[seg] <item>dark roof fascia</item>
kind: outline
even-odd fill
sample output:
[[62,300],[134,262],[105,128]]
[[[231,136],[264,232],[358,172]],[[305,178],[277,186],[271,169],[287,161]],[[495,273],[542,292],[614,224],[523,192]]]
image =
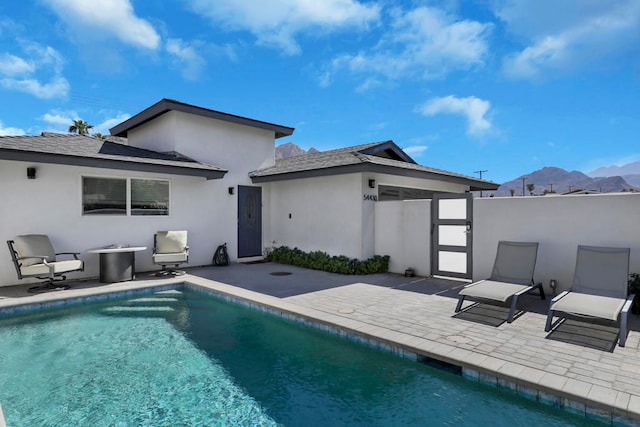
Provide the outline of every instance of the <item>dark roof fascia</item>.
[[127,137],[127,133],[134,128],[148,122],[165,113],[171,111],[176,111],[224,121],[236,124],[243,125],[273,131],[276,139],[293,134],[295,128],[292,128],[239,116],[200,107],[168,99],[162,99],[162,100],[132,117],[110,129],[110,133],[115,136],[123,137]]
[[217,179],[222,179],[227,172],[226,170],[216,170],[196,168],[182,167],[178,165],[170,165],[134,162],[125,160],[103,159],[70,156],[51,153],[25,152],[27,151],[0,149],[0,160],[8,160],[28,162],[65,165],[94,168],[100,168],[141,172],[157,173],[186,176],[203,177],[208,180]]
[[495,190],[500,186],[498,184],[486,181],[482,181],[456,176],[435,173],[433,172],[410,169],[399,168],[385,165],[366,163],[347,165],[318,169],[263,176],[255,176],[251,177],[253,183],[264,183],[307,178],[356,173],[378,173],[399,176],[426,179],[449,182],[469,186],[471,191],[488,190]]
[[393,151],[399,158],[403,161],[408,163],[417,164],[414,160],[392,141],[390,140],[367,148],[357,152],[368,155],[375,155],[379,152],[389,150]]

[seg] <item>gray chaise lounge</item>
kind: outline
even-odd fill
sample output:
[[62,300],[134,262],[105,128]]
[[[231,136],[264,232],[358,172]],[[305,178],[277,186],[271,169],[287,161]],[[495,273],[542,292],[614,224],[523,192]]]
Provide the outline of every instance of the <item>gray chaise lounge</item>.
[[455,311],[460,313],[465,297],[486,302],[504,303],[511,298],[511,305],[507,321],[510,324],[513,320],[519,296],[530,293],[537,289],[542,299],[546,299],[541,283],[535,284],[533,278],[537,255],[538,242],[522,242],[500,241],[498,245],[492,273],[489,279],[479,281],[465,286],[459,293],[459,299]]
[[589,246],[578,246],[574,277],[571,289],[563,292],[551,300],[545,328],[546,333],[552,329],[554,316],[572,315],[580,317],[608,320],[619,323],[619,345],[624,348],[627,335],[627,316],[636,295],[627,295],[630,248],[616,248]]

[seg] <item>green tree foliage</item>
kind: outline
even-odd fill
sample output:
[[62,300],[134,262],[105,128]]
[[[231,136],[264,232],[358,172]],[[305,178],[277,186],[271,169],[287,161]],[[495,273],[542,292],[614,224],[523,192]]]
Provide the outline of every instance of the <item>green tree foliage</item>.
[[88,135],[89,130],[94,127],[83,120],[79,119],[77,119],[72,122],[74,123],[69,127],[69,132],[72,133],[76,133],[82,135]]

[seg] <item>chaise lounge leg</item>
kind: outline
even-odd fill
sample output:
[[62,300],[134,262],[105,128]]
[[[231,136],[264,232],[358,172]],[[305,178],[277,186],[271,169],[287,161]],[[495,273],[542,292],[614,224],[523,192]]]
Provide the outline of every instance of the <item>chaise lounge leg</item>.
[[463,294],[461,297],[460,295],[455,311],[456,313],[461,311],[462,306],[463,302],[465,298],[465,297]]
[[627,333],[627,320],[628,312],[623,311],[621,314],[620,325],[619,347],[624,347],[626,343]]
[[508,323],[512,323],[516,309],[518,297],[518,295],[514,295],[512,301],[511,306],[508,317],[507,322]]
[[540,283],[539,282],[538,287],[540,294],[541,299],[544,300],[546,299],[546,297],[542,283]]
[[545,326],[545,332],[549,332],[551,329],[554,311],[553,310],[549,310]]

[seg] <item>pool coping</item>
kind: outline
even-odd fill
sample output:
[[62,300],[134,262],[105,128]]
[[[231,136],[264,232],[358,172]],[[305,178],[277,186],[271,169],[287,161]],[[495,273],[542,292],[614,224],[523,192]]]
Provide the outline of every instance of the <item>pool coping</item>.
[[[291,320],[410,359],[418,360],[425,358],[459,367],[464,378],[520,395],[526,398],[580,415],[615,425],[640,425],[640,402],[607,401],[608,395],[605,388],[598,393],[584,393],[575,379],[571,384],[566,377],[511,362],[451,345],[437,342],[319,310],[303,306],[278,298],[213,280],[190,275],[175,278],[152,280],[141,282],[125,282],[96,287],[83,288],[35,295],[27,301],[23,298],[0,299],[0,314],[12,313],[120,297],[151,289],[174,289],[183,287],[206,292],[218,297]],[[0,427],[5,427],[2,423],[2,414],[0,406]]]

